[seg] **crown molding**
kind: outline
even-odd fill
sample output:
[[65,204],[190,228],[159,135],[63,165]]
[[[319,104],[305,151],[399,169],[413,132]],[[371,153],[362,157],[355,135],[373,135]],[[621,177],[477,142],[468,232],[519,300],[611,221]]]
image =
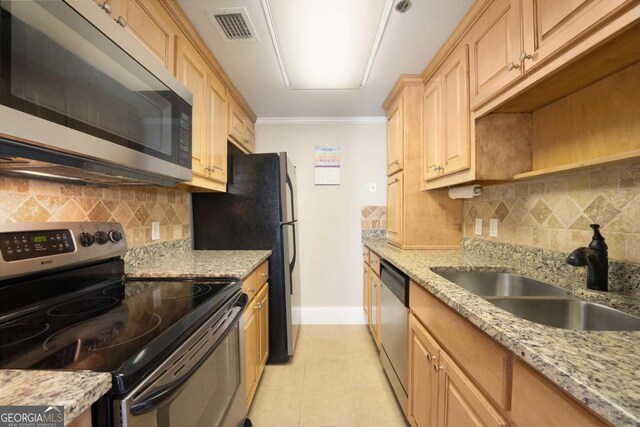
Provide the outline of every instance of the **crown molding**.
[[369,117],[259,117],[256,122],[256,125],[289,125],[293,124],[318,125],[327,125],[346,124],[350,125],[357,124],[382,124],[387,122],[387,118],[384,116],[371,116]]

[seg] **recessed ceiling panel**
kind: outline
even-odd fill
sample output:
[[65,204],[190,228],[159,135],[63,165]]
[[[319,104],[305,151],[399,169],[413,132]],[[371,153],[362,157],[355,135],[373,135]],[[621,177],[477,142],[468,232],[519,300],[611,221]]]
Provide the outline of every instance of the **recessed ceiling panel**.
[[388,0],[263,0],[270,13],[277,40],[273,40],[279,45],[284,78],[292,89],[360,89],[365,82],[368,72],[371,66],[393,2]]

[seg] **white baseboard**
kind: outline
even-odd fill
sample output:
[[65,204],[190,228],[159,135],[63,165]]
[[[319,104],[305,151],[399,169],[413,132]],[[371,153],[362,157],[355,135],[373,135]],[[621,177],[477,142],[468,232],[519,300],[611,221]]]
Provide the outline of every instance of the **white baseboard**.
[[301,323],[310,325],[315,324],[366,324],[363,308],[362,306],[303,306],[301,309]]

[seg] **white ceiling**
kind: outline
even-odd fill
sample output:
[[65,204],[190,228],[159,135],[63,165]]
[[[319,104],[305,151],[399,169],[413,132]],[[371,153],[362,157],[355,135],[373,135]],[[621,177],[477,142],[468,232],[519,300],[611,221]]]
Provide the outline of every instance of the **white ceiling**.
[[[399,76],[403,74],[419,74],[451,33],[471,4],[473,0],[412,0],[412,7],[403,15],[394,10],[391,14],[365,88],[352,90],[293,90],[285,86],[260,0],[178,0],[221,65],[259,118],[274,117],[368,117],[385,115],[381,105]],[[245,7],[258,35],[259,42],[225,42],[210,20],[205,11],[211,9],[239,6]],[[288,0],[294,2],[306,0]]]

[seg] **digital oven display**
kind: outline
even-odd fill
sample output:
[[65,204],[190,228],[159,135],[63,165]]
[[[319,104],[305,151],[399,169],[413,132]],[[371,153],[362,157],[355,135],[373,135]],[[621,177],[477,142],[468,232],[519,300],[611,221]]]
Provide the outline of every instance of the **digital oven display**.
[[0,234],[0,249],[3,260],[9,262],[35,258],[65,253],[74,252],[75,248],[70,230],[52,230],[48,231],[28,232],[12,232]]

